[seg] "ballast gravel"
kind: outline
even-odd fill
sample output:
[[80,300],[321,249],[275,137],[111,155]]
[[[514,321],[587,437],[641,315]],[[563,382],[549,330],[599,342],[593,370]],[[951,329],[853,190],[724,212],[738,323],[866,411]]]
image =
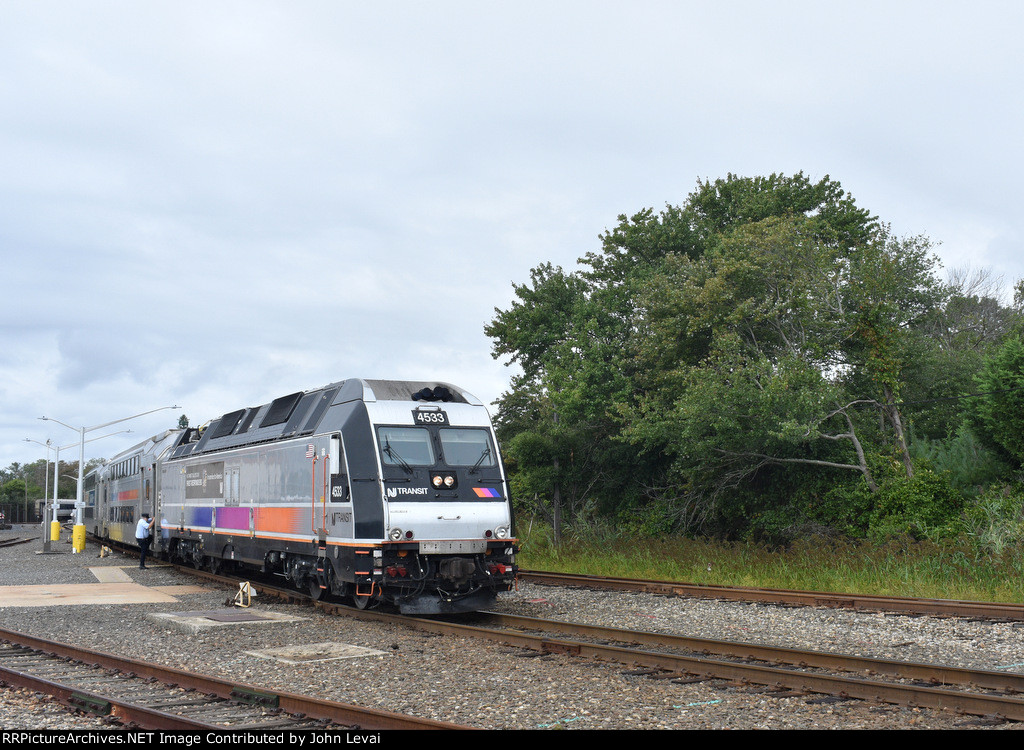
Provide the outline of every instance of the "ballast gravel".
[[[255,597],[249,611],[290,615],[299,619],[269,623],[245,623],[190,632],[153,615],[223,608],[236,592],[204,583],[201,593],[175,593],[175,603],[54,605],[42,607],[5,606],[0,588],[0,627],[89,648],[261,686],[483,729],[681,730],[752,729],[1021,729],[1024,724],[994,722],[949,712],[803,694],[779,695],[765,689],[716,681],[678,684],[645,676],[624,665],[529,651],[465,638],[427,634],[401,627],[328,616],[308,607]],[[500,598],[496,611],[627,628],[1024,674],[1024,624],[727,602],[519,584],[518,590]],[[144,586],[197,585],[188,575],[157,563],[141,571],[135,558],[117,553],[99,558],[99,546],[90,542],[83,553],[74,554],[66,541],[51,544],[52,554],[40,554],[42,541],[0,548],[0,586],[97,582],[91,567],[118,566]],[[0,688],[0,729],[93,729],[111,726],[27,691]],[[251,652],[333,642],[368,650],[343,659],[290,662],[257,656]],[[27,534],[24,527],[0,535],[0,539]]]

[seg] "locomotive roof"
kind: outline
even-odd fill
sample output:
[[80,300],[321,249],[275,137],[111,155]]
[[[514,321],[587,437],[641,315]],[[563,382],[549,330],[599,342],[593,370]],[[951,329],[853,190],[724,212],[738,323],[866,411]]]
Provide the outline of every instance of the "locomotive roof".
[[263,405],[235,410],[213,420],[203,429],[186,429],[169,457],[173,459],[253,444],[285,439],[315,433],[330,406],[350,402],[403,401],[453,402],[482,406],[482,402],[464,390],[448,383],[369,379],[350,379],[333,383],[318,389],[285,395]]

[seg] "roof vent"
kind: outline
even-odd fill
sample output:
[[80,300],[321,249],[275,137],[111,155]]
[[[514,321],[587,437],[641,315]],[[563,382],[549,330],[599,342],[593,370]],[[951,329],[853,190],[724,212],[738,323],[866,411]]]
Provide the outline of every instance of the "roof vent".
[[449,389],[443,386],[437,386],[434,388],[425,387],[412,395],[412,400],[417,401],[437,401],[448,402],[453,400],[453,395]]

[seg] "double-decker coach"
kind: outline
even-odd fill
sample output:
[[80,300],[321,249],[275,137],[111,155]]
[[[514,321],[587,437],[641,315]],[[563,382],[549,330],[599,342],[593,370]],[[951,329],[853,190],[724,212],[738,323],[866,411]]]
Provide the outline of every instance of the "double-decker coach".
[[157,518],[160,474],[159,468],[160,462],[180,439],[183,430],[167,430],[140,443],[118,454],[88,474],[85,479],[87,506],[95,504],[96,510],[92,517],[92,532],[95,536],[122,543],[135,544],[136,523],[145,511]]

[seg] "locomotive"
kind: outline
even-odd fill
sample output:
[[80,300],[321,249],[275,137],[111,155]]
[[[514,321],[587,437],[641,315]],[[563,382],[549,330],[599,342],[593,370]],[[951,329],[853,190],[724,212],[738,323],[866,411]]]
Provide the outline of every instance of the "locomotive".
[[343,597],[361,609],[386,603],[407,614],[442,614],[475,611],[491,605],[498,594],[515,587],[517,545],[507,479],[487,409],[476,397],[452,384],[352,378],[310,391],[292,393],[262,405],[229,412],[199,428],[167,430],[120,454],[94,472],[96,508],[93,533],[97,537],[134,545],[135,524],[145,511],[157,520],[152,550],[156,556],[214,571],[249,568],[280,577],[315,597]]

